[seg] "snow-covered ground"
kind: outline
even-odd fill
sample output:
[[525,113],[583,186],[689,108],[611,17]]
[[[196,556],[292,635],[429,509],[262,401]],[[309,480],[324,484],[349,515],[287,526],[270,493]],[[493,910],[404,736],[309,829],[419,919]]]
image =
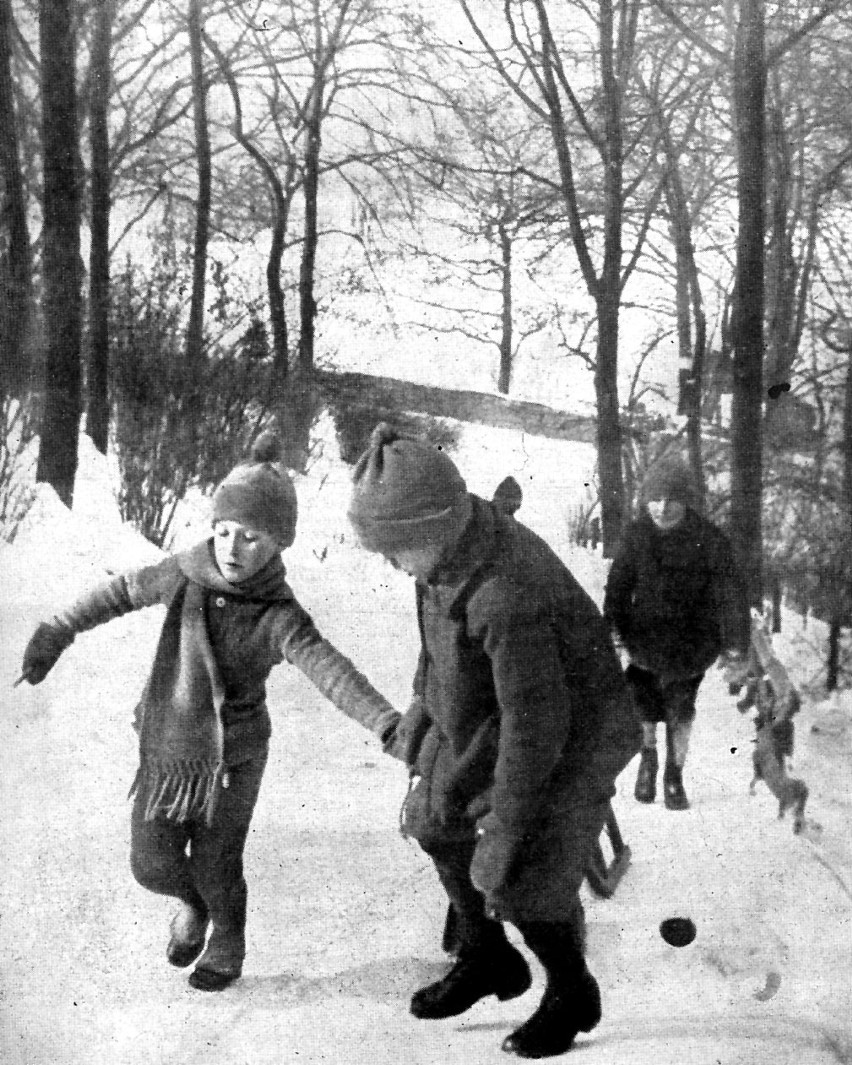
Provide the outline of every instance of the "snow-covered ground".
[[[41,686],[12,686],[34,623],[95,578],[156,559],[158,552],[119,522],[105,469],[87,448],[72,514],[44,487],[13,545],[0,545],[0,681],[6,694],[0,719],[0,834],[5,867],[0,882],[0,1060],[6,1065],[400,1065],[491,1065],[504,1059],[499,1042],[534,1009],[543,986],[539,968],[531,992],[508,1004],[485,999],[463,1017],[441,1022],[418,1022],[407,1013],[410,993],[445,970],[440,940],[444,901],[428,861],[397,832],[397,813],[406,785],[403,767],[383,757],[372,738],[332,709],[297,671],[282,668],[272,676],[273,750],[246,854],[251,903],[244,979],[217,996],[194,992],[164,958],[171,904],[136,887],[128,869],[128,789],[136,766],[130,713],[147,672],[161,617],[157,610],[132,615],[80,637]],[[586,892],[590,964],[603,989],[605,1018],[570,1054],[588,1065],[811,1065],[852,1061],[852,846],[849,835],[852,769],[852,704],[849,693],[828,701],[809,693],[797,722],[795,770],[811,788],[806,831],[795,837],[764,787],[748,797],[752,729],[714,670],[704,683],[686,781],[693,805],[685,814],[632,801],[633,765],[623,775],[614,808],[634,859],[614,898],[603,901]],[[400,706],[405,705],[417,649],[409,580],[355,546],[344,519],[349,479],[330,446],[298,486],[301,512],[298,540],[285,559],[294,588],[324,631]],[[592,458],[586,449],[480,430],[465,433],[457,459],[473,490],[487,495],[510,472],[526,489],[521,518],[548,537],[598,601],[606,574],[602,558],[570,547],[565,515],[588,481]],[[810,681],[820,665],[819,626],[789,617],[777,648],[800,684]],[[679,950],[661,940],[658,923],[672,915],[688,915],[698,926],[694,943]],[[198,510],[186,513],[178,540],[205,535]]]

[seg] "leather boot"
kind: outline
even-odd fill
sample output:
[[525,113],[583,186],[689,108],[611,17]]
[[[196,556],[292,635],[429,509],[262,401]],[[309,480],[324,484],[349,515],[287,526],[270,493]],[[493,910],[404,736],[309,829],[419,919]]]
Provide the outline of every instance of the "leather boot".
[[525,958],[506,940],[497,947],[463,947],[455,963],[445,977],[417,991],[412,998],[410,1008],[413,1015],[421,1019],[440,1019],[458,1015],[465,1012],[479,1000],[492,994],[502,1001],[512,999],[525,993],[531,985],[531,976]]
[[190,977],[188,982],[194,989],[208,991],[221,991],[240,977],[245,953],[245,939],[243,930],[235,931],[221,930],[214,925],[207,947]]
[[520,1057],[533,1059],[560,1055],[570,1050],[579,1031],[589,1032],[599,1023],[602,1014],[600,992],[597,982],[588,969],[584,969],[582,976],[570,985],[557,982],[549,974],[547,987],[537,1010],[527,1021],[504,1040],[502,1050]]
[[644,747],[641,752],[641,759],[636,781],[634,793],[635,799],[642,803],[654,803],[656,796],[656,781],[658,770],[658,756],[656,748]]
[[183,968],[191,964],[204,951],[208,922],[207,914],[189,903],[183,902],[180,909],[173,918],[170,927],[171,936],[167,949],[167,960],[174,966]]
[[665,806],[671,810],[686,810],[690,805],[682,783],[682,771],[680,767],[672,765],[667,765],[664,772],[664,796]]

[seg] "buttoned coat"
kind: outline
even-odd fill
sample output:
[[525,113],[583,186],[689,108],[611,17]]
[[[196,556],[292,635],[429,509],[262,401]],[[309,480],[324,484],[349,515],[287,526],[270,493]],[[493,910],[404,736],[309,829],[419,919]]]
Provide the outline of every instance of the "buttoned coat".
[[737,574],[729,541],[722,530],[689,508],[677,527],[664,532],[656,527],[646,510],[628,527],[609,572],[604,601],[604,613],[623,642],[634,664],[667,682],[700,677],[723,651],[747,651],[751,635],[747,599]]
[[602,829],[617,775],[639,749],[639,730],[618,661],[600,611],[550,547],[537,534],[475,496],[473,517],[449,562],[427,583],[416,584],[421,651],[412,706],[398,729],[396,752],[410,764],[414,783],[403,809],[403,830],[429,847],[430,842],[477,841],[470,873],[500,917],[512,920],[571,920],[589,855]]

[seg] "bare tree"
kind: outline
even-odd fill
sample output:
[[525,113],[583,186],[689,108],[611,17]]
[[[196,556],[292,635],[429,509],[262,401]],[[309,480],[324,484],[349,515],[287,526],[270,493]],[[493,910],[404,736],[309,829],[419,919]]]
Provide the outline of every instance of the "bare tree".
[[95,23],[89,72],[91,83],[89,114],[89,132],[91,151],[90,176],[90,214],[91,236],[89,272],[89,353],[87,379],[87,410],[86,429],[98,450],[105,454],[107,449],[109,426],[109,309],[110,253],[109,239],[111,196],[110,191],[110,160],[108,127],[111,73],[111,44],[114,13],[114,0],[98,0],[95,15]]
[[3,395],[21,396],[25,392],[28,376],[26,344],[32,306],[32,267],[19,137],[19,125],[12,76],[12,37],[14,26],[10,0],[0,0],[0,181],[0,218],[2,225],[0,232],[0,348],[4,355],[0,363],[0,389]]
[[[534,115],[550,129],[557,165],[558,181],[581,274],[595,306],[598,329],[595,380],[597,407],[597,442],[604,552],[611,555],[620,537],[625,509],[618,389],[619,314],[623,289],[636,262],[647,225],[656,207],[662,188],[648,196],[646,218],[626,265],[623,261],[623,228],[625,197],[625,161],[629,148],[625,138],[625,110],[633,67],[640,3],[636,0],[601,0],[593,5],[571,5],[577,15],[583,7],[594,25],[599,83],[588,107],[584,107],[571,80],[565,58],[570,49],[560,47],[552,23],[564,13],[546,0],[533,0],[535,29],[522,6],[506,2],[504,9],[512,51],[521,68],[516,73],[488,37],[467,1],[460,0],[464,13],[493,64]],[[576,181],[573,145],[575,138],[582,138],[584,150],[578,152],[587,167],[592,152],[599,162],[600,216],[601,236],[596,260]]]
[[45,392],[37,480],[51,484],[65,504],[71,506],[77,465],[78,445],[77,437],[81,411],[81,339],[80,198],[75,69],[75,43],[70,0],[39,0],[39,33],[41,49],[41,94],[44,185],[43,208],[43,309],[46,343]]
[[189,0],[187,24],[192,71],[192,89],[197,177],[198,184],[195,214],[195,229],[193,245],[193,269],[191,297],[186,336],[186,367],[190,392],[195,388],[200,365],[204,357],[204,314],[206,286],[207,251],[210,222],[212,172],[207,110],[207,80],[204,68],[203,45],[203,22],[201,0]]

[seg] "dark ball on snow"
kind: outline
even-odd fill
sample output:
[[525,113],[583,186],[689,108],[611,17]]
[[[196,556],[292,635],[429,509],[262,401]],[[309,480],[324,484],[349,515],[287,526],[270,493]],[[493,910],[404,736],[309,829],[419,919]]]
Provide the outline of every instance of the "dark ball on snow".
[[693,921],[687,917],[671,917],[662,921],[659,928],[660,934],[664,941],[670,945],[677,947],[688,946],[696,937],[696,927]]

